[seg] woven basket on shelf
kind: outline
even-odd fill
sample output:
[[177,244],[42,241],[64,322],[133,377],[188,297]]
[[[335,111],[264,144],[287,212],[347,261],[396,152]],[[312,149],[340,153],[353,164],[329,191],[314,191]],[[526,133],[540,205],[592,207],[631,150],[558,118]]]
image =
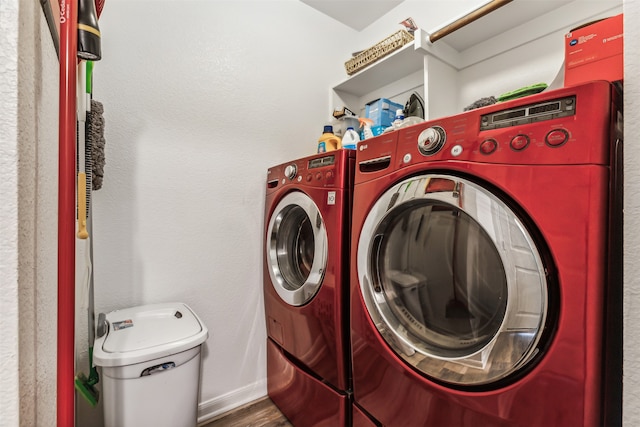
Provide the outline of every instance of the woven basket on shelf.
[[398,49],[408,43],[414,40],[414,36],[405,30],[399,30],[399,31],[387,37],[383,40],[371,47],[359,53],[345,63],[345,67],[348,75],[351,75],[388,54]]

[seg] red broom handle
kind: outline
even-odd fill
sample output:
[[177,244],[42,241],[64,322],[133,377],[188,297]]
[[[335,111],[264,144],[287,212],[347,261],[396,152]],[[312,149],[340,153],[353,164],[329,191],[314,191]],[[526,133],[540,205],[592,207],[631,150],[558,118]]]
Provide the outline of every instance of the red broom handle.
[[75,332],[75,220],[76,134],[77,11],[77,0],[60,0],[60,45],[59,137],[59,178],[58,211],[58,315],[57,348],[57,427],[73,427],[75,423],[75,392],[74,388],[75,352],[74,348]]

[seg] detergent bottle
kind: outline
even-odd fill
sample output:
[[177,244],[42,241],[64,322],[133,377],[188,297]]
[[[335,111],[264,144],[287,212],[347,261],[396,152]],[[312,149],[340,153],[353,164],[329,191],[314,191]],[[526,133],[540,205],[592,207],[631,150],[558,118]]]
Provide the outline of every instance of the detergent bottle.
[[360,141],[360,137],[359,133],[354,130],[353,127],[348,127],[344,134],[342,138],[342,144],[343,148],[347,149],[351,149],[355,150],[359,141]]
[[342,148],[341,142],[341,138],[337,136],[333,133],[333,129],[332,125],[325,125],[323,132],[318,141],[318,153],[333,151]]
[[395,117],[393,122],[392,123],[393,128],[397,129],[401,127],[405,118],[403,109],[397,109]]

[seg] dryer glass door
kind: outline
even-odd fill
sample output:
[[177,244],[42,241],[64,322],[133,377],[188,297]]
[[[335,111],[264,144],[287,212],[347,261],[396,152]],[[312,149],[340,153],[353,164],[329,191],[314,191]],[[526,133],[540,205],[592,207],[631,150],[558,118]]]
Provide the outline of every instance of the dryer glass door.
[[302,192],[296,191],[288,194],[279,202],[270,218],[267,231],[266,248],[267,262],[272,284],[280,297],[290,305],[299,306],[305,304],[313,298],[319,289],[325,272],[327,256],[327,234],[321,214],[312,199]]
[[490,191],[470,181],[454,176],[430,174],[408,179],[389,189],[374,205],[365,221],[358,248],[357,263],[361,289],[368,311],[385,340],[403,358],[421,372],[440,381],[462,386],[483,385],[500,380],[512,374],[532,360],[535,355],[547,314],[547,285],[544,267],[533,240],[515,213]]

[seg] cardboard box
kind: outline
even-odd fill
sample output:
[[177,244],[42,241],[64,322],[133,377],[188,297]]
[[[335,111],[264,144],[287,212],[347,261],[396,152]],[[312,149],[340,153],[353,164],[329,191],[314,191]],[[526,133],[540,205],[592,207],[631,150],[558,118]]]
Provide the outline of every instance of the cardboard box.
[[623,80],[623,14],[615,16],[594,22],[571,31],[565,35],[565,66],[564,85],[569,86],[593,80],[606,80],[612,82]]
[[372,128],[376,126],[382,126],[383,128],[390,127],[395,117],[396,109],[404,109],[403,105],[391,101],[385,98],[381,98],[367,104],[365,108],[365,116],[373,121]]

